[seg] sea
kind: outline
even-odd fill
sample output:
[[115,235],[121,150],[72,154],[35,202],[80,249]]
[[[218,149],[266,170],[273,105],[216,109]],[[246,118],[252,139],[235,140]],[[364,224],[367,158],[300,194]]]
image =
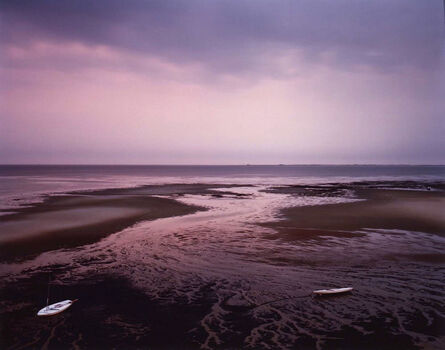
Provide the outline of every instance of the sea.
[[245,184],[262,185],[282,185],[303,184],[344,183],[359,181],[440,181],[445,180],[445,165],[286,165],[279,165],[98,165],[0,165],[0,209],[6,209],[37,202],[41,200],[42,196],[50,194],[55,195],[69,191],[90,190],[109,188],[120,188],[146,185],[178,183]]

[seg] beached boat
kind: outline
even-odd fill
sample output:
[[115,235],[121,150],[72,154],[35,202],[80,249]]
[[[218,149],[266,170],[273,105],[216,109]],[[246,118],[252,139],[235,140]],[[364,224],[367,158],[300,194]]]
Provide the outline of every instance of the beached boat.
[[313,291],[313,294],[320,296],[326,295],[330,295],[346,293],[350,292],[354,289],[351,287],[344,287],[346,288],[341,288],[327,289],[317,290]]
[[37,316],[50,316],[55,315],[64,311],[70,307],[76,300],[65,300],[60,302],[49,305],[41,309],[37,314]]
[[66,300],[62,301],[49,305],[50,286],[51,284],[51,275],[49,275],[48,287],[47,294],[47,305],[43,308],[38,311],[37,316],[50,316],[58,314],[64,311],[70,307],[74,302],[78,300],[79,299],[71,300]]

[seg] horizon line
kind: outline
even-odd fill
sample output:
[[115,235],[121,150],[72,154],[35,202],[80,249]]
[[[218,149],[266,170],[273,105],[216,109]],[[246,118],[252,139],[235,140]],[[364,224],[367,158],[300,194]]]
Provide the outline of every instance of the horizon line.
[[445,163],[436,164],[426,163],[262,163],[241,163],[219,164],[197,164],[189,163],[191,164],[165,163],[0,163],[0,166],[445,166]]

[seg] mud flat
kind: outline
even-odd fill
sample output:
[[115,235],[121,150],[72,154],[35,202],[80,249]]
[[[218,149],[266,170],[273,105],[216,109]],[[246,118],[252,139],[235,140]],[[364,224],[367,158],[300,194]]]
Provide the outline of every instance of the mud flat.
[[323,205],[286,208],[281,211],[283,220],[269,225],[285,233],[291,239],[309,238],[319,235],[335,235],[344,236],[352,232],[356,232],[363,229],[383,229],[425,232],[445,236],[445,218],[443,214],[445,207],[445,191],[409,190],[369,187],[359,184],[346,186],[334,184],[328,187],[324,186],[299,187],[291,186],[274,188],[273,191],[301,196],[330,196],[347,194],[351,198],[361,199],[355,202]]
[[[0,318],[1,324],[0,343],[1,349],[39,348],[68,349],[84,348],[93,349],[101,349],[120,348],[127,349],[146,348],[148,343],[152,349],[197,349],[205,337],[204,332],[195,332],[192,337],[188,332],[195,327],[195,322],[205,316],[213,300],[209,300],[211,292],[204,287],[202,299],[193,305],[179,304],[170,305],[151,299],[135,288],[126,280],[113,275],[96,275],[85,278],[72,285],[65,285],[55,281],[52,287],[53,299],[75,297],[79,299],[75,308],[54,317],[37,318],[35,314],[44,301],[48,274],[43,272],[9,286],[3,286]],[[56,279],[57,269],[53,269],[53,275]]]
[[213,187],[223,188],[229,186],[224,185],[198,184],[175,184],[158,186],[142,186],[136,188],[75,192],[57,196],[49,196],[41,203],[37,203],[29,207],[20,208],[14,213],[0,216],[0,261],[25,260],[45,251],[63,248],[70,248],[95,242],[108,235],[119,231],[141,221],[190,214],[205,208],[185,204],[170,198],[162,198],[158,196],[180,197],[185,194],[199,194],[217,197],[225,195],[240,195],[231,192],[217,191],[212,190]]
[[[55,223],[48,216],[57,215],[56,225],[74,225],[68,219],[75,210],[82,225],[93,220],[109,221],[111,217],[139,215],[138,223],[119,232],[94,243],[70,249],[50,251],[25,261],[0,264],[5,269],[0,280],[0,349],[38,348],[133,349],[142,348],[165,349],[443,349],[445,344],[444,269],[442,255],[444,244],[442,219],[443,193],[439,185],[388,183],[380,182],[297,186],[226,188],[221,185],[183,185],[147,186],[129,189],[74,193],[60,197],[50,197],[44,202],[16,213],[18,222],[36,214],[27,229],[41,228],[45,218],[47,227]],[[52,276],[51,301],[80,298],[69,310],[55,317],[36,321],[36,313],[45,303],[49,272]],[[311,290],[353,286],[354,293],[332,298],[310,298]],[[185,212],[194,214],[152,220],[149,215],[176,214]],[[70,211],[66,221],[60,217],[62,211]],[[281,220],[258,225],[260,221],[271,221],[278,216]],[[134,215],[133,210],[146,210]]]

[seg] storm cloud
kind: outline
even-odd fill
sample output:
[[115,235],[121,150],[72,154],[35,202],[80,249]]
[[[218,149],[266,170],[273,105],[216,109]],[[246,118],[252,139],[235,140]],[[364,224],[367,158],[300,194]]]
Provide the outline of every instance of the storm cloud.
[[443,0],[395,0],[302,0],[141,1],[30,0],[0,2],[0,163],[196,163],[444,163],[445,102],[444,19]]
[[113,0],[107,1],[32,0],[28,1],[8,1],[2,3],[2,42],[6,45],[19,45],[26,42],[46,40],[54,42],[67,42],[98,45],[161,57],[175,63],[198,63],[215,72],[228,72],[254,69],[258,63],[257,56],[266,52],[286,50],[297,52],[311,62],[321,61],[341,66],[346,70],[365,65],[378,69],[393,69],[407,65],[430,69],[440,65],[443,41],[443,14],[441,1],[414,1],[408,0],[384,1],[318,0],[288,1],[195,1],[123,1]]

